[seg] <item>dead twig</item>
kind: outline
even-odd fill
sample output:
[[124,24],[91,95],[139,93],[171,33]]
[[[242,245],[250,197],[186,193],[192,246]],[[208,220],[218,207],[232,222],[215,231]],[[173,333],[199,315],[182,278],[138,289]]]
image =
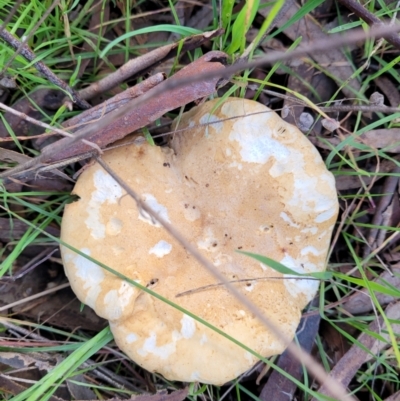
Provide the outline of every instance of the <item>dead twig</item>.
[[35,25],[30,31],[28,34],[24,36],[24,39],[16,50],[12,56],[8,61],[3,68],[3,71],[7,71],[7,70],[12,63],[14,61],[18,54],[20,54],[24,47],[26,42],[30,41],[29,40],[34,34],[39,27],[52,11],[55,7],[59,4],[60,0],[54,0],[52,4],[50,6]]
[[11,46],[16,50],[20,49],[21,55],[29,61],[34,63],[33,64],[38,71],[46,78],[52,83],[63,90],[71,95],[72,99],[77,105],[83,109],[87,109],[91,107],[85,100],[81,99],[78,93],[74,90],[66,83],[55,75],[44,63],[40,61],[35,62],[33,61],[37,58],[35,54],[26,44],[9,33],[7,30],[3,29],[0,33],[0,37],[7,43]]
[[[178,82],[183,79],[194,78],[199,74],[206,72],[217,72],[225,69],[224,62],[225,64],[227,56],[222,52],[214,51],[208,53],[182,69],[172,77],[153,88],[141,97],[147,97],[147,102],[141,102],[137,107],[131,108],[124,114],[123,118],[116,118],[108,125],[102,124],[102,128],[98,131],[87,137],[88,140],[93,141],[102,148],[109,144],[121,139],[130,133],[149,124],[169,111],[182,106],[193,101],[210,95],[215,92],[219,80],[218,76],[206,81],[197,82],[175,89],[168,90],[168,87],[171,82]],[[53,156],[46,157],[43,161],[47,162],[51,162],[70,157],[75,156],[83,152],[87,152],[91,150],[87,145],[82,145],[79,141],[81,137],[86,137],[85,129],[83,129],[82,134],[78,134],[73,139],[65,138],[56,143],[44,148],[42,155],[49,151]],[[129,101],[126,105],[114,110],[107,114],[111,116],[115,114],[119,114],[120,110],[131,104]],[[91,124],[86,127],[90,128],[99,122],[102,123],[105,119],[101,119],[96,123]],[[71,141],[75,142],[74,146],[68,146]],[[57,144],[58,153],[53,152]]]
[[[0,26],[0,34],[2,33],[7,25],[11,20],[15,14],[19,6],[23,1],[24,0],[17,0],[12,8],[1,25]],[[1,76],[5,71],[4,67],[1,71]]]
[[[391,107],[383,105],[334,105],[326,107],[320,106],[324,103],[315,103],[319,110],[329,113],[330,112],[360,112],[369,113],[371,112],[388,114],[400,112],[400,107]],[[287,100],[288,100],[296,104],[292,104],[291,107],[301,106],[302,107],[310,107],[305,102],[298,98],[271,90],[263,89],[262,91],[263,93]],[[261,85],[249,85],[248,88],[256,91]],[[338,102],[342,102],[344,100],[337,100],[332,103]]]
[[[37,125],[66,137],[73,138],[74,135],[64,130],[48,125],[48,124],[30,117],[25,114],[18,111],[13,108],[9,107],[4,104],[0,102],[0,108],[8,112],[17,116],[26,121]],[[101,153],[102,152],[99,146],[89,141],[83,139],[82,141],[88,146],[96,150]]]
[[372,113],[370,112],[389,114],[396,113],[400,112],[400,108],[386,106],[374,105],[334,105],[327,107],[319,107],[322,111],[327,112],[355,112]]
[[62,289],[66,288],[70,286],[70,283],[68,282],[49,289],[33,295],[22,299],[11,304],[6,305],[2,307],[0,307],[0,312],[2,312],[10,308],[29,302],[33,300],[44,296],[55,292]]
[[24,276],[28,273],[47,260],[59,249],[55,247],[53,250],[45,249],[41,252],[35,256],[18,271],[18,273],[11,276],[4,276],[0,279],[0,283],[5,282],[14,282]]
[[[179,41],[153,50],[137,58],[130,60],[119,68],[114,72],[109,74],[102,79],[79,91],[79,94],[82,99],[88,99],[92,98],[98,94],[111,89],[117,86],[128,78],[132,78],[137,74],[146,72],[150,67],[154,67],[164,61],[175,56],[180,43]],[[185,39],[180,52],[183,53],[199,47],[206,41],[222,34],[223,30],[219,29],[213,31],[207,32],[197,35],[191,36]]]
[[[361,19],[367,23],[372,27],[378,27],[387,26],[377,17],[366,9],[362,4],[357,2],[353,0],[339,0],[340,4],[341,3]],[[400,38],[398,34],[391,32],[381,36],[389,43],[396,48],[400,50]]]

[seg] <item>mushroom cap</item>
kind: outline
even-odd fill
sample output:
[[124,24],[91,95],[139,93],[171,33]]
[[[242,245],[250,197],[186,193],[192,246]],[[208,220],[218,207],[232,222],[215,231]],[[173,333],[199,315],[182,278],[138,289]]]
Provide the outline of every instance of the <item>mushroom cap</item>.
[[[137,138],[134,144],[108,151],[103,158],[126,183],[140,193],[143,201],[161,216],[172,224],[213,263],[218,270],[239,289],[289,338],[293,338],[303,308],[316,294],[319,284],[316,280],[296,279],[281,274],[253,259],[234,251],[239,249],[267,256],[301,273],[323,271],[332,231],[337,217],[338,205],[334,181],[315,148],[297,128],[285,122],[272,110],[252,100],[230,98],[221,104],[220,99],[207,102],[184,114],[175,125],[177,129],[188,128],[183,134],[175,134],[169,148],[151,146],[142,138]],[[148,287],[217,327],[265,357],[281,353],[285,345],[276,337],[222,285],[200,289],[216,283],[215,279],[155,221],[146,213],[138,209],[135,202],[97,163],[82,172],[74,191],[80,199],[66,207],[62,225],[62,240],[143,285]],[[78,298],[110,322],[110,326],[119,347],[138,364],[152,372],[159,372],[169,380],[196,381],[220,385],[236,377],[251,367],[258,360],[253,355],[187,315],[104,270],[94,263],[62,246],[62,255],[66,273]],[[196,290],[187,295],[176,297],[181,291]]]

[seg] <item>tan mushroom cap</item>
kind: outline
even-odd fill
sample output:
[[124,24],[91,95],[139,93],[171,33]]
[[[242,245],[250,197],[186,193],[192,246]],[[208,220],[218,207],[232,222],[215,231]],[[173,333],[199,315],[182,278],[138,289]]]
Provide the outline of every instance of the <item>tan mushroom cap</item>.
[[[216,268],[230,280],[244,280],[234,284],[288,337],[293,338],[303,308],[317,292],[319,283],[315,280],[283,279],[249,280],[253,278],[282,277],[279,273],[253,259],[234,251],[238,249],[265,255],[299,272],[323,271],[332,230],[337,216],[338,206],[333,176],[327,170],[318,152],[297,128],[284,122],[276,113],[254,101],[230,98],[219,106],[220,99],[205,103],[184,114],[176,128],[192,127],[182,134],[175,135],[170,148],[152,147],[139,137],[134,144],[107,152],[103,158],[128,184],[141,194],[143,201],[173,225],[213,263]],[[98,164],[87,168],[78,180],[74,192],[80,199],[66,207],[62,227],[62,239],[74,247],[178,304],[232,336],[265,357],[280,353],[285,349],[280,340],[274,336],[222,286],[206,289],[176,298],[179,293],[216,283],[215,279],[200,265],[157,223],[137,208],[135,203],[125,192]],[[253,355],[188,316],[109,273],[90,261],[63,247],[62,251],[65,269],[72,286],[79,299],[109,321],[117,344],[136,362],[147,370],[160,373],[170,380],[195,381],[220,385],[236,377],[251,367],[257,360]],[[221,121],[219,120],[252,113],[260,114]]]

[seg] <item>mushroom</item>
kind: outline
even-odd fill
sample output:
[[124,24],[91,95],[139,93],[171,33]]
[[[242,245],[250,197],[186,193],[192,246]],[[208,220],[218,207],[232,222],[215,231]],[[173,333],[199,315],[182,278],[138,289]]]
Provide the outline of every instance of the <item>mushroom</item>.
[[[318,272],[325,270],[327,252],[338,211],[338,205],[333,176],[326,168],[317,150],[296,127],[285,122],[273,111],[254,101],[236,98],[216,99],[195,107],[174,124],[176,129],[186,129],[183,134],[175,134],[169,147],[150,146],[143,138],[137,137],[134,143],[107,152],[103,158],[125,182],[140,192],[143,202],[175,227],[208,258],[219,271],[240,290],[289,338],[293,338],[300,319],[301,311],[318,291],[318,281],[285,276],[252,258],[234,251],[239,249],[265,255],[300,273]],[[62,226],[61,239],[75,248],[172,301],[215,326],[265,357],[283,352],[285,345],[246,309],[198,263],[150,216],[138,208],[134,200],[97,163],[82,172],[74,191],[79,200],[66,206]],[[66,273],[78,298],[108,320],[117,344],[133,360],[148,371],[160,373],[169,380],[192,381],[221,385],[238,376],[257,362],[256,357],[194,319],[103,269],[96,264],[66,247],[61,248]]]

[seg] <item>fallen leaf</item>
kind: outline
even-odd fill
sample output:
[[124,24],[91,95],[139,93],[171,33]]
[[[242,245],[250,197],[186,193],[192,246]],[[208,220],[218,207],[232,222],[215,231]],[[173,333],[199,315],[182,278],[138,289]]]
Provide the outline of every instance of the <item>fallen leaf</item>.
[[[386,305],[389,303],[394,301],[400,297],[400,264],[391,267],[392,274],[387,271],[382,272],[379,277],[372,281],[381,284],[385,286],[397,288],[399,291],[399,297],[397,298],[390,295],[384,294],[379,292],[375,293],[375,295],[380,305]],[[373,303],[369,294],[368,290],[364,288],[364,289],[358,291],[348,299],[348,301],[342,306],[345,310],[352,314],[360,314],[370,312],[373,308]]]
[[358,140],[362,142],[362,143],[375,149],[384,149],[385,152],[392,153],[400,153],[400,128],[392,128],[390,129],[382,129],[372,130],[364,133],[358,137]]
[[[263,401],[268,401],[272,400],[277,401],[287,401],[288,399],[292,399],[297,388],[297,385],[291,380],[280,374],[278,371],[274,370],[262,390],[259,397]],[[318,330],[321,318],[319,313],[302,319],[301,318],[296,336],[299,344],[306,352],[311,353]],[[290,352],[286,351],[279,357],[277,365],[286,372],[296,379],[301,379],[303,372],[303,366]],[[313,302],[313,307],[318,307],[318,297]]]
[[[369,361],[375,356],[379,354],[382,350],[390,344],[389,336],[386,331],[386,328],[382,316],[372,322],[365,331],[357,339],[357,343],[353,345],[348,352],[344,355],[330,372],[330,376],[347,388],[361,365]],[[388,305],[385,311],[387,318],[393,321],[400,319],[400,302]],[[320,395],[331,395],[323,384],[318,390]],[[400,329],[400,324],[392,324],[393,332],[398,333]],[[375,333],[380,336],[372,336],[367,333]],[[311,401],[318,401],[314,397]]]

